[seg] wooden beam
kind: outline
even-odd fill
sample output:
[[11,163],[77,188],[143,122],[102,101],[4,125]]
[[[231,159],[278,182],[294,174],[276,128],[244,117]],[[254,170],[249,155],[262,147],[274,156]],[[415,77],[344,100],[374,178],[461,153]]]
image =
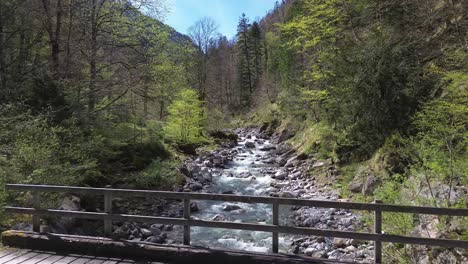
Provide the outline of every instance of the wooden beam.
[[272,204],[277,201],[280,205],[290,205],[316,207],[349,209],[373,211],[378,210],[386,212],[413,213],[438,215],[461,216],[468,216],[468,209],[464,208],[441,208],[433,207],[411,206],[383,204],[368,203],[343,202],[320,200],[312,200],[300,199],[282,198],[258,196],[244,196],[220,194],[173,192],[142,190],[118,189],[62,186],[40,185],[14,184],[7,184],[6,187],[11,190],[26,191],[56,192],[83,193],[99,194],[110,193],[115,196],[132,196],[165,198],[179,200],[187,199],[194,200],[204,200],[251,203],[257,203]]
[[202,227],[257,231],[266,232],[271,232],[317,236],[334,237],[384,242],[408,244],[414,244],[434,246],[449,247],[468,248],[468,241],[464,240],[457,240],[439,239],[393,235],[367,233],[333,230],[325,230],[321,229],[271,225],[265,224],[222,222],[190,219],[157,217],[99,213],[91,212],[68,211],[45,209],[37,211],[33,208],[9,207],[5,207],[5,210],[10,213],[29,214],[34,214],[52,216],[70,217],[88,219],[109,219],[115,221],[144,222],[153,223],[196,226]]

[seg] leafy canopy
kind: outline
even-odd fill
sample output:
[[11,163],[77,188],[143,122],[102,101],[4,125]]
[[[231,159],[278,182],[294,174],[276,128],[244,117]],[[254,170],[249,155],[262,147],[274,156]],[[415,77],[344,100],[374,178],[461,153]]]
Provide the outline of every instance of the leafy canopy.
[[197,92],[191,89],[183,89],[177,94],[176,98],[168,108],[169,114],[165,128],[166,133],[168,138],[184,144],[198,143],[203,140],[202,131],[203,110],[202,105],[202,101],[198,100]]

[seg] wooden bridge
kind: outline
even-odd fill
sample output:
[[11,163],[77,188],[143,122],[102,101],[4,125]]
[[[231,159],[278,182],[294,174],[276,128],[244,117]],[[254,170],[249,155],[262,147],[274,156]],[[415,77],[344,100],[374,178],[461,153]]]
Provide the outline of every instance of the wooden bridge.
[[[99,249],[104,255],[115,254],[126,257],[139,250],[139,254],[147,254],[155,256],[154,260],[173,263],[186,263],[187,259],[194,263],[198,263],[198,259],[210,263],[210,256],[218,258],[216,262],[236,263],[240,260],[254,263],[330,263],[330,261],[278,254],[278,233],[344,238],[373,241],[374,245],[374,263],[382,263],[382,243],[417,244],[431,246],[468,248],[468,241],[464,240],[438,239],[395,235],[382,233],[382,212],[455,216],[468,217],[468,209],[460,209],[410,206],[383,204],[379,202],[371,203],[360,203],[282,198],[217,194],[173,192],[138,190],[39,185],[8,184],[6,187],[10,190],[33,193],[34,208],[14,207],[9,206],[5,207],[7,213],[33,215],[33,231],[36,233],[17,235],[8,234],[2,238],[5,244],[20,247],[34,247],[33,249],[47,250],[46,246],[52,246],[57,249],[67,249],[67,246],[61,246],[50,236],[58,236],[63,245],[73,241],[79,245],[76,250],[86,251]],[[159,245],[146,245],[150,248],[154,250],[141,252],[141,248],[133,247],[128,249],[126,243],[100,238],[96,238],[99,247],[93,246],[88,237],[84,240],[77,237],[49,234],[39,234],[40,216],[53,216],[100,220],[104,221],[104,229],[106,234],[112,234],[112,221],[124,221],[179,225],[184,227],[183,242],[184,246],[175,248]],[[374,229],[372,233],[356,232],[285,226],[279,224],[279,208],[282,205],[301,206],[374,211]],[[263,254],[221,251],[190,247],[190,230],[191,226],[270,232],[272,233],[272,254]],[[191,219],[190,214],[190,203],[194,200],[203,200],[233,202],[270,204],[272,208],[272,224],[241,223],[212,221]],[[174,218],[147,216],[119,214],[114,214],[112,210],[112,198],[128,196],[174,199],[184,201],[183,218]],[[41,194],[46,192],[102,195],[104,200],[104,212],[87,212],[69,211],[41,208]]]

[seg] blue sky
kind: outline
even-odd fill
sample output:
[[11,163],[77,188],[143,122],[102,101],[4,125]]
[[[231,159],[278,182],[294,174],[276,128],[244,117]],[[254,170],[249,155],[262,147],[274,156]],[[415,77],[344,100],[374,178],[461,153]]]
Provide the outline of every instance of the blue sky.
[[166,0],[169,11],[165,19],[165,23],[173,27],[178,31],[187,35],[187,29],[197,20],[205,16],[211,17],[218,23],[219,27],[218,31],[229,38],[235,37],[238,20],[243,12],[249,17],[251,21],[262,17],[270,10],[274,7],[276,0]]

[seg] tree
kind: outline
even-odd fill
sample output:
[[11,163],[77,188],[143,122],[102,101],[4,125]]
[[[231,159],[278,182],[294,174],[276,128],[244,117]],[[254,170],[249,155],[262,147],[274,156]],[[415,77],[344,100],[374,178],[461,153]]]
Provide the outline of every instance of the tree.
[[217,33],[218,26],[212,18],[208,17],[204,17],[193,24],[189,29],[189,35],[194,43],[198,48],[197,60],[198,62],[198,81],[199,97],[201,101],[205,101],[206,95],[207,64],[209,58],[209,54],[210,48],[214,43],[214,38]]
[[168,138],[184,144],[189,144],[198,143],[204,138],[201,136],[202,126],[201,128],[203,110],[202,103],[198,98],[196,91],[189,89],[182,89],[177,95],[175,99],[168,108],[169,114],[166,124],[165,129]]
[[253,83],[254,87],[257,86],[262,74],[262,64],[263,49],[264,49],[263,45],[264,41],[263,40],[263,36],[258,22],[254,21],[251,26],[249,30],[250,49],[252,54],[252,63]]
[[239,20],[237,31],[237,44],[239,55],[239,61],[238,65],[239,71],[239,81],[241,98],[242,104],[246,105],[249,101],[249,97],[253,91],[251,60],[249,29],[250,27],[249,21],[244,12]]

